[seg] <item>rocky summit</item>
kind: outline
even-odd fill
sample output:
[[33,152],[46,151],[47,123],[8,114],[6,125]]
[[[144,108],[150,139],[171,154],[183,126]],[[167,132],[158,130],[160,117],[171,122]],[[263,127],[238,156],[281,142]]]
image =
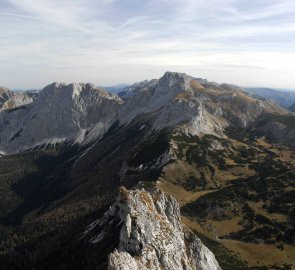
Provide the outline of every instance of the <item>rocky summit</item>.
[[118,245],[108,257],[108,270],[138,270],[151,269],[180,270],[184,269],[191,270],[219,270],[221,269],[212,252],[189,230],[181,225],[179,205],[176,200],[170,196],[165,194],[159,190],[155,190],[149,193],[143,189],[128,190],[121,187],[117,200],[103,216],[101,219],[97,220],[90,224],[84,233],[82,237],[91,237],[89,241],[94,245],[109,237],[107,234],[115,234],[109,228],[109,224],[116,223],[116,227],[119,228],[118,241]]
[[1,151],[5,153],[24,151],[39,146],[54,145],[54,144],[68,141],[80,143],[85,140],[86,132],[89,138],[99,138],[101,134],[105,133],[115,120],[117,116],[121,100],[118,96],[107,93],[104,89],[98,88],[90,84],[72,84],[68,85],[59,83],[53,83],[42,90],[35,102],[11,111],[3,111],[1,115],[0,124],[0,139]]

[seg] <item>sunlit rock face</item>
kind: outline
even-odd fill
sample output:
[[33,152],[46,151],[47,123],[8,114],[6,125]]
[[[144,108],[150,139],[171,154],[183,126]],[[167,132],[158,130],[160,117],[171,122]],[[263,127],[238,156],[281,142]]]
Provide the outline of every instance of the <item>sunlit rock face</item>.
[[44,88],[40,93],[35,101],[27,106],[11,111],[3,111],[0,115],[0,145],[2,152],[9,153],[22,151],[42,145],[53,145],[57,143],[69,141],[80,143],[87,142],[100,137],[104,133],[105,133],[117,117],[118,111],[122,101],[118,96],[107,93],[104,89],[98,88],[90,84],[67,84],[54,83]]
[[108,270],[166,269],[169,270],[173,269],[178,270],[184,269],[189,270],[214,270],[221,269],[212,252],[190,231],[182,226],[180,219],[180,210],[177,201],[159,190],[148,192],[144,190],[128,190],[122,188],[116,202],[110,208],[104,215],[102,219],[98,220],[91,224],[84,234],[85,236],[93,231],[99,232],[90,239],[91,244],[96,244],[108,238],[108,234],[115,232],[107,230],[111,223],[113,228],[116,222],[116,227],[120,228],[118,245],[113,252],[109,255],[108,266]]
[[25,92],[14,92],[4,87],[0,87],[0,111],[7,110],[9,110],[29,104],[33,102],[33,98],[28,94]]

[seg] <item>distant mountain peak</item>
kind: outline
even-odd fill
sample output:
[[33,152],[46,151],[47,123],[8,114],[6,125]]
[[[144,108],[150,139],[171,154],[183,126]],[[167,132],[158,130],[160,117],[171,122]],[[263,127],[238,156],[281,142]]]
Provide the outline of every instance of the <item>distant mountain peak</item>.
[[280,90],[263,87],[247,87],[245,88],[244,88],[247,92],[253,95],[258,96],[262,98],[271,100],[284,107],[287,108],[292,105],[295,101],[295,91],[289,90]]
[[172,86],[176,86],[186,82],[184,81],[193,78],[188,76],[184,73],[171,72],[167,71],[159,80],[158,88],[166,88],[164,87],[171,88]]
[[123,101],[117,96],[109,93],[104,89],[96,87],[92,84],[74,83],[70,84],[60,83],[52,83],[39,92],[37,99],[33,102],[31,106],[22,110],[8,111],[3,111],[0,121],[0,131],[1,151],[10,153],[22,151],[43,145],[61,143],[67,141],[77,142],[80,143],[85,140],[87,133],[90,141],[105,133],[110,126],[116,119],[118,114],[118,110]]
[[0,87],[0,112],[3,110],[15,109],[15,108],[23,106],[33,102],[33,98],[28,94],[25,92],[14,92],[5,87]]
[[50,84],[43,89],[40,93],[41,95],[45,95],[63,94],[67,94],[73,97],[74,99],[74,96],[80,96],[82,93],[87,94],[85,93],[91,94],[92,92],[100,95],[106,98],[115,99],[113,98],[121,99],[116,95],[108,92],[102,87],[98,87],[96,86],[92,83],[73,83],[67,84],[65,83],[55,82],[51,84]]
[[8,93],[9,91],[9,89],[3,86],[0,86],[0,94]]

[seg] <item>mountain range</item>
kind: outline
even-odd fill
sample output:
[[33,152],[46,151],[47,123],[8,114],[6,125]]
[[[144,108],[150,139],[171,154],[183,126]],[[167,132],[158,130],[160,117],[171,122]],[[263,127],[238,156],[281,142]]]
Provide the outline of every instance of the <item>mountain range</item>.
[[9,109],[2,113],[0,125],[0,152],[5,153],[12,153],[26,150],[44,145],[65,142],[76,142],[85,145],[99,138],[118,120],[121,126],[127,124],[139,115],[153,112],[157,112],[157,116],[153,126],[153,130],[160,130],[169,127],[178,127],[183,132],[190,135],[212,134],[222,137],[224,128],[232,124],[245,127],[255,120],[262,113],[273,113],[288,114],[288,111],[266,100],[255,99],[248,96],[238,87],[224,84],[220,85],[214,83],[202,82],[184,74],[167,72],[161,79],[141,82],[127,88],[120,93],[121,98],[91,84],[69,84],[53,83],[42,90],[35,101],[26,94],[11,94],[7,89],[7,100],[2,106]]
[[291,106],[291,105],[295,103],[295,91],[293,90],[280,90],[262,87],[248,87],[244,88],[248,93],[269,99],[275,102],[281,106],[287,108]]
[[295,114],[274,101],[249,94],[243,88],[229,84],[219,84],[177,72],[166,72],[161,78],[140,82],[122,89],[117,96],[91,84],[75,83],[71,84],[55,83],[47,86],[37,94],[27,93],[16,93],[1,87],[0,106],[0,179],[2,187],[0,191],[0,260],[5,269],[223,269],[291,269],[294,263],[294,200]]

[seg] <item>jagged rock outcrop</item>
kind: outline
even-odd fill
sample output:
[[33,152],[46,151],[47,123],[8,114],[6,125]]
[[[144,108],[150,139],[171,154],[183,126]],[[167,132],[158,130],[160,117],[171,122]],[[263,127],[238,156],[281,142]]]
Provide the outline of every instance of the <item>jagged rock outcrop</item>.
[[9,90],[9,89],[2,87],[0,87],[0,111],[5,110],[13,109],[21,106],[26,105],[33,102],[33,98],[28,94],[25,92],[22,93],[22,92],[17,93]]
[[163,269],[168,270],[175,269],[179,270],[183,269],[190,270],[214,270],[221,269],[212,252],[190,231],[182,226],[180,218],[180,213],[179,206],[176,200],[170,196],[166,195],[161,190],[155,190],[150,193],[144,190],[129,190],[121,188],[120,193],[116,201],[104,215],[101,219],[91,223],[84,233],[83,238],[91,236],[89,241],[94,245],[98,244],[108,238],[108,234],[116,235],[115,231],[108,228],[117,228],[118,232],[118,245],[110,255],[109,253],[108,266],[108,270],[126,270]]

